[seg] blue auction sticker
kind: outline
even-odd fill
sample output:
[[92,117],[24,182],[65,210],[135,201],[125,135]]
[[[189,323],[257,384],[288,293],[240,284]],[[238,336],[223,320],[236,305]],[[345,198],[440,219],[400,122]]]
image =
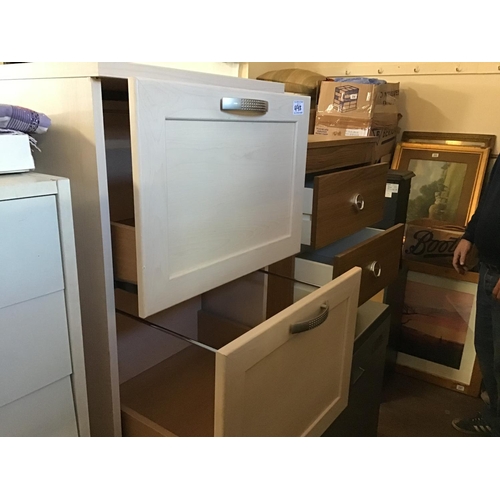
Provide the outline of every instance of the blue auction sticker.
[[297,101],[293,101],[293,115],[303,115],[304,113],[304,101],[302,100],[295,100]]

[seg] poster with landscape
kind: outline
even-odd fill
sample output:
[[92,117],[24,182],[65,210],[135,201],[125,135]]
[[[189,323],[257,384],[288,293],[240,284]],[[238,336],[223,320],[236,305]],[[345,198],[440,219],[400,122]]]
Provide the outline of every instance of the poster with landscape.
[[431,276],[423,281],[408,279],[405,293],[401,335],[400,352],[456,370],[462,369],[465,345],[472,343],[473,331],[473,316],[475,304],[475,285],[470,283],[460,283],[453,280]]

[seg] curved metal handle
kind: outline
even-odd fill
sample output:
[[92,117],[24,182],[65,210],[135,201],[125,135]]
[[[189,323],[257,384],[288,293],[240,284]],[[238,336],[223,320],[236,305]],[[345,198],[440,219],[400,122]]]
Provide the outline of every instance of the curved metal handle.
[[352,201],[354,205],[354,206],[358,211],[362,211],[363,210],[365,206],[365,202],[363,197],[361,194],[357,194],[353,199]]
[[327,302],[319,307],[322,311],[318,316],[310,320],[302,322],[296,323],[290,326],[290,333],[295,334],[311,330],[319,326],[327,320],[329,313],[329,306]]
[[255,99],[241,98],[232,98],[226,97],[221,99],[221,111],[244,111],[262,113],[267,113],[268,109],[268,101]]
[[369,266],[368,268],[371,273],[377,278],[381,276],[382,272],[382,268],[381,264],[377,261],[373,261]]

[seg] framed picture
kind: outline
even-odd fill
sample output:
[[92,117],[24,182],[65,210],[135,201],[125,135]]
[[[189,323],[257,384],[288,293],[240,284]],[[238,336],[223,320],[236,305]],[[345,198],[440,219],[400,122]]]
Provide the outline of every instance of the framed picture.
[[433,132],[404,131],[400,142],[432,144],[439,144],[457,146],[469,146],[493,149],[495,144],[496,136],[487,134],[448,133]]
[[396,148],[391,168],[397,170],[412,171],[415,175],[411,183],[407,214],[407,221],[426,218],[445,222],[454,226],[464,227],[473,215],[477,207],[488,161],[490,149],[477,147],[434,144],[400,143]]
[[474,342],[475,307],[477,284],[409,271],[406,285],[400,335],[399,351],[397,359],[398,371],[427,380],[442,386],[475,396],[479,395],[481,378],[475,355]]

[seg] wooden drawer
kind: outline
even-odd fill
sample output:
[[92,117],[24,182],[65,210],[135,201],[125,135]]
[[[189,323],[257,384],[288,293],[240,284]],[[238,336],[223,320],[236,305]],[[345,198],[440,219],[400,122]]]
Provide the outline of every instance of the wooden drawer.
[[[309,97],[300,97],[304,103],[303,114],[294,114],[293,104],[298,96],[270,91],[243,90],[230,87],[131,78],[127,98],[122,109],[105,105],[105,127],[111,222],[121,224],[113,228],[113,251],[127,262],[127,274],[122,274],[122,264],[115,261],[115,280],[136,283],[140,316],[144,318],[300,251],[301,227],[301,187],[305,173],[309,103]],[[224,98],[242,98],[267,102],[266,110],[251,109],[245,112],[224,108]]]
[[382,220],[384,208],[386,177],[389,166],[386,162],[328,174],[315,176],[313,180],[306,182],[303,201],[303,217],[302,244],[309,246],[313,249],[322,248],[363,228]]
[[[355,266],[362,268],[362,273],[359,303],[361,305],[387,286],[397,278],[401,256],[404,228],[404,224],[399,224],[385,231],[371,228],[366,228],[333,244],[313,252],[304,252],[295,258],[295,279],[303,282],[321,286],[327,283],[333,278],[341,275]],[[297,284],[295,288],[295,295],[294,300],[299,300],[313,289],[303,284]]]
[[350,166],[366,164],[373,162],[377,141],[377,137],[355,137],[335,139],[327,138],[317,135],[309,135],[308,139],[307,152],[306,173],[316,173],[320,171],[346,167]]
[[[346,406],[352,357],[361,269],[352,269],[269,319],[265,319],[262,306],[266,292],[267,276],[261,273],[228,284],[200,297],[196,336],[182,348],[169,348],[164,360],[126,380],[121,383],[122,426],[124,436],[320,436]],[[138,340],[144,337],[144,328],[174,330],[170,319],[161,313],[146,321],[128,315],[128,320],[136,323]],[[148,354],[150,343],[133,344],[134,355],[128,361],[142,363],[145,358],[158,355],[158,346]],[[133,328],[129,325],[126,332],[118,332],[119,352],[126,356],[121,341],[129,343]],[[246,309],[251,302],[256,304],[259,314],[252,316]],[[178,332],[171,337],[174,343],[183,342]],[[195,304],[191,302],[183,308],[182,315]],[[244,304],[238,302],[240,295],[249,301]],[[234,318],[246,318],[244,324]],[[123,378],[124,367],[119,374]]]

